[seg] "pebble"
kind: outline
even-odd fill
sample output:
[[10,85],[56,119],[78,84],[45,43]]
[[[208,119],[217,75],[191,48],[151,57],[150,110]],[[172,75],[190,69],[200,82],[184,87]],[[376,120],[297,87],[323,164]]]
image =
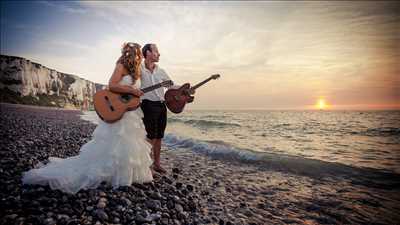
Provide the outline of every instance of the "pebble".
[[159,210],[161,207],[161,205],[160,201],[156,200],[147,200],[145,203],[146,207],[147,207],[154,210]]
[[95,212],[95,216],[101,220],[101,221],[105,221],[108,220],[108,216],[106,212],[105,211],[101,209],[97,209]]
[[184,211],[182,205],[178,204],[175,204],[175,208],[177,211],[178,212],[183,212]]
[[180,170],[179,169],[175,167],[175,168],[172,169],[172,172],[178,174],[180,173]]
[[99,201],[96,207],[100,209],[104,209],[106,207],[106,203],[104,201],[100,201],[100,203]]
[[48,218],[44,220],[44,224],[47,225],[56,225],[56,221],[52,218]]

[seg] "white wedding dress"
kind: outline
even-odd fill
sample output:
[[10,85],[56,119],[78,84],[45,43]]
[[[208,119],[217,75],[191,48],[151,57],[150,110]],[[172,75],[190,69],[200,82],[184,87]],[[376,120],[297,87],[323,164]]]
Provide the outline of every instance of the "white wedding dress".
[[[130,185],[133,183],[143,183],[152,181],[153,179],[150,167],[153,161],[150,156],[151,146],[145,139],[146,135],[142,120],[143,114],[139,107],[137,110],[125,112],[123,116],[119,121],[112,123],[106,123],[100,120],[99,124],[94,131],[92,135],[92,139],[81,147],[79,155],[67,158],[63,158],[49,157],[49,163],[30,170],[23,174],[22,182],[25,184],[33,184],[48,185],[53,189],[58,189],[70,193],[75,193],[82,189],[96,188],[103,180],[115,187]],[[119,84],[130,85],[134,84],[131,76],[125,74]]]

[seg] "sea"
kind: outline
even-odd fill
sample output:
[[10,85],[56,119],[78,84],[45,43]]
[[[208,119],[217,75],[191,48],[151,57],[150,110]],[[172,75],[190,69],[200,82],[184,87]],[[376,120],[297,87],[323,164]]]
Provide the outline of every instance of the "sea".
[[[164,146],[171,150],[181,148],[221,159],[267,166],[273,164],[282,167],[296,167],[296,170],[309,170],[304,172],[309,172],[315,168],[324,168],[330,170],[336,168],[370,169],[396,175],[400,174],[400,111],[329,111],[325,110],[315,111],[284,111],[252,110],[188,110],[178,114],[168,113],[168,124],[163,142]],[[83,113],[82,118],[98,124],[99,119],[94,111],[89,111]]]

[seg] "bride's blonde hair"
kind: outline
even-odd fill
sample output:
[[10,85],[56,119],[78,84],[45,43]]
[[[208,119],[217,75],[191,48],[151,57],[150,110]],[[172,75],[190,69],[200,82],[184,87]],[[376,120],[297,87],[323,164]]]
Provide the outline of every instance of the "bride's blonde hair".
[[137,81],[140,77],[140,66],[142,58],[141,47],[139,44],[131,42],[127,42],[122,45],[121,52],[122,55],[120,57],[117,61],[117,63],[119,63],[123,65],[128,71],[131,76]]

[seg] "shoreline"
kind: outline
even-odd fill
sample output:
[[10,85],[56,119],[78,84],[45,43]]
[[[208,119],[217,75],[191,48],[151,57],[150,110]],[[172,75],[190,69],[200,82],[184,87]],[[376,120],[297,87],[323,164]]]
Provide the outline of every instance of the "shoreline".
[[[0,224],[7,224],[55,224],[94,224],[98,222],[102,224],[364,224],[368,223],[383,224],[397,224],[400,220],[400,206],[399,187],[385,188],[379,186],[369,186],[355,183],[345,178],[328,176],[318,178],[264,168],[254,165],[217,159],[186,149],[170,149],[163,146],[161,160],[168,172],[163,176],[157,176],[152,183],[144,185],[134,185],[113,190],[105,184],[94,190],[81,190],[75,196],[52,190],[45,186],[21,185],[21,173],[51,156],[63,158],[78,154],[80,146],[88,141],[95,127],[93,123],[80,119],[81,111],[68,109],[61,110],[48,107],[7,104],[1,103],[1,119],[5,121],[1,123],[2,146],[6,146],[1,151],[1,186],[0,191],[1,203]],[[104,197],[106,206],[102,208],[100,202]]]

